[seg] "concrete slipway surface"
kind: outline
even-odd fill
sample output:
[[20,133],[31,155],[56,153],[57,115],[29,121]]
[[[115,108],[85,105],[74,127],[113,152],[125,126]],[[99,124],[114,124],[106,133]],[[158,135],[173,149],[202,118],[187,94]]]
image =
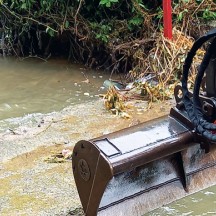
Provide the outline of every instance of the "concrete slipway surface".
[[82,215],[82,210],[72,173],[71,164],[71,160],[67,160],[62,163],[52,163],[47,158],[62,152],[63,149],[67,149],[72,150],[76,142],[82,139],[90,139],[102,135],[158,117],[168,114],[172,102],[168,102],[161,104],[154,104],[154,108],[148,111],[144,112],[145,103],[137,103],[129,112],[133,118],[126,119],[113,115],[105,109],[101,100],[95,101],[68,107],[57,113],[43,114],[34,114],[20,118],[4,120],[5,127],[0,131],[0,216],[35,215],[39,216],[52,215]]

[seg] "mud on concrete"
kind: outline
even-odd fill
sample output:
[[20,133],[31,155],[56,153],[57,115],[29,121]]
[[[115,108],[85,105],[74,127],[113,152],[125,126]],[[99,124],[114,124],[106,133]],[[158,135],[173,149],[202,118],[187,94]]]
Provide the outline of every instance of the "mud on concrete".
[[82,215],[81,206],[72,173],[71,164],[71,160],[67,160],[63,163],[50,163],[46,162],[46,158],[53,154],[61,152],[64,148],[72,150],[76,142],[82,139],[91,139],[109,133],[155,118],[168,114],[173,102],[167,102],[154,104],[152,109],[144,112],[145,103],[135,102],[132,107],[128,112],[132,117],[128,119],[113,115],[104,109],[103,102],[99,100],[84,104],[68,107],[57,113],[44,114],[36,114],[12,120],[5,120],[6,127],[0,134],[0,211],[0,215],[4,216],[31,215]]

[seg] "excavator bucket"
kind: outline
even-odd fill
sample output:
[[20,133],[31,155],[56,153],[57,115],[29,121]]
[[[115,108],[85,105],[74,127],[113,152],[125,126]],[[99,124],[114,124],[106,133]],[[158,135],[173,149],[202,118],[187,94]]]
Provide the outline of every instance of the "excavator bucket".
[[[72,159],[72,168],[76,184],[85,215],[90,216],[100,215],[111,216],[117,215],[132,216],[141,215],[163,205],[210,186],[216,183],[215,170],[216,172],[216,150],[214,130],[199,132],[196,128],[200,129],[191,118],[192,115],[188,112],[185,100],[186,95],[192,102],[194,94],[189,92],[185,95],[184,82],[181,86],[177,86],[174,93],[176,101],[176,107],[171,108],[169,116],[161,118],[144,123],[110,134],[89,141],[83,140],[79,141],[74,147]],[[207,96],[209,92],[216,92],[211,89],[215,88],[215,80],[207,76],[215,76],[211,69],[216,67],[210,60],[205,69],[207,80],[206,84],[208,92],[204,94],[199,96],[199,102],[204,118],[212,123],[216,118],[216,103],[214,97]],[[199,47],[210,38],[216,36],[216,30],[207,34],[207,38],[203,39],[198,43]],[[188,63],[188,58],[186,62],[185,70],[190,69],[186,67]],[[209,138],[208,134],[212,134],[211,139]],[[183,76],[189,75],[185,72]],[[189,60],[192,57],[188,55]]]

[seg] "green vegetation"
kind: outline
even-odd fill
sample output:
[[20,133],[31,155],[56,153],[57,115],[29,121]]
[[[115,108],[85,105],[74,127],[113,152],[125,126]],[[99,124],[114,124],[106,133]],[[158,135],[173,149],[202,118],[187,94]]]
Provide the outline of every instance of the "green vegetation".
[[[45,58],[57,55],[66,57],[70,60],[83,63],[90,67],[106,69],[112,72],[128,72],[132,70],[138,74],[142,72],[143,68],[143,60],[149,55],[149,51],[155,46],[158,37],[163,26],[162,21],[162,0],[69,0],[0,0],[1,32],[1,39],[2,45],[1,49],[4,55],[31,56],[39,56]],[[198,36],[202,27],[199,23],[216,19],[216,3],[212,0],[174,0],[173,7],[174,27],[194,37]]]

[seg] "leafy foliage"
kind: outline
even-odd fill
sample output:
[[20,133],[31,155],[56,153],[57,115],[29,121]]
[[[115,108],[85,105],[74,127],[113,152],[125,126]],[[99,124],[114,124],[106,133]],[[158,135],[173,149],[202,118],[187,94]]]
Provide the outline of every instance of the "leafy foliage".
[[110,8],[113,3],[118,3],[118,0],[100,0],[99,6],[100,5],[104,5],[109,8],[109,6]]
[[212,11],[210,11],[207,7],[203,12],[202,17],[204,18],[202,19],[211,20],[216,19],[216,12]]
[[[8,0],[0,0],[0,7],[1,25],[4,30],[5,47],[7,51],[19,55],[36,55],[49,56],[49,53],[53,54],[61,52],[66,54],[69,59],[85,63],[91,67],[98,67],[105,68],[112,71],[123,71],[127,72],[136,66],[141,60],[138,53],[144,53],[144,57],[152,47],[154,43],[145,44],[144,40],[150,39],[154,41],[155,32],[163,29],[162,8],[162,0],[93,0]],[[198,30],[198,26],[192,27],[190,31],[186,28],[199,20],[203,20],[208,21],[216,18],[216,4],[211,0],[173,0],[173,15],[175,24],[181,27],[190,34]]]

